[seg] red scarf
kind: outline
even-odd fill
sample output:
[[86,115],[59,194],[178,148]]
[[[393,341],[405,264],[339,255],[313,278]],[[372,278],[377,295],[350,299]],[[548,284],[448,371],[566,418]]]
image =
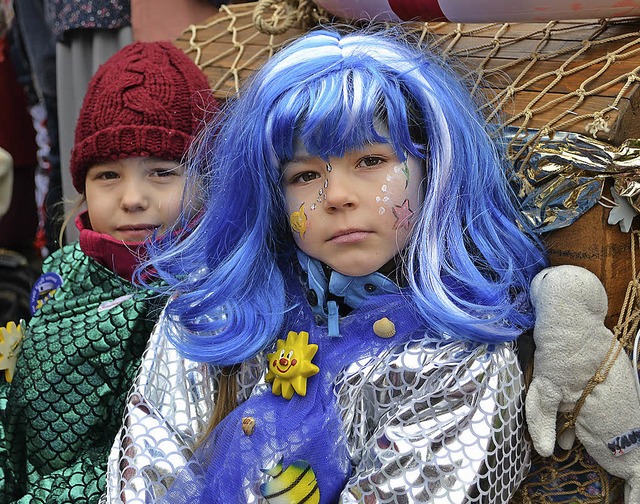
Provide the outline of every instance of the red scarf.
[[121,277],[131,282],[133,273],[140,263],[146,259],[146,250],[143,242],[124,242],[114,238],[109,235],[92,231],[87,212],[84,212],[76,217],[75,223],[80,233],[79,241],[81,250],[87,255],[103,266],[112,271]]

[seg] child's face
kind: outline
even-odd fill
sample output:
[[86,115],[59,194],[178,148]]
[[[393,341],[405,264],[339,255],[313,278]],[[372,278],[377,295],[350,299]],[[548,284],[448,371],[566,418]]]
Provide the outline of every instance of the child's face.
[[93,165],[88,171],[85,184],[85,194],[89,217],[93,230],[127,242],[140,242],[150,237],[156,229],[161,234],[174,224],[180,214],[182,193],[184,188],[183,167],[176,162],[153,158],[137,157]]
[[420,186],[424,174],[419,159],[409,157],[406,162],[401,162],[390,144],[370,144],[361,150],[351,151],[341,158],[330,158],[328,165],[324,160],[309,155],[304,148],[297,149],[293,160],[284,167],[282,179],[290,225],[296,242],[302,251],[326,264],[340,273],[351,276],[363,276],[376,271],[394,257],[406,245],[421,203]]

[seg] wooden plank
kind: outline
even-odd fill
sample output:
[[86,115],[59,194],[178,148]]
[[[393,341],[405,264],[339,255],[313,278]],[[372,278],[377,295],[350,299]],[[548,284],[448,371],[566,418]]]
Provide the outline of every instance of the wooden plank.
[[[253,29],[253,24],[250,23],[245,26],[237,26],[230,30],[225,27],[217,27],[217,30],[209,29],[202,32],[198,32],[195,41],[197,46],[205,47],[211,45],[232,45],[240,43],[243,45],[259,47],[265,47],[276,44],[280,44],[290,39],[300,35],[305,32],[298,30],[289,30],[286,34],[278,35],[270,35],[264,34]],[[190,48],[190,36],[183,35],[175,42],[180,48]]]
[[[527,90],[540,92],[552,84],[552,91],[566,93],[572,92],[583,86],[586,91],[597,90],[600,96],[616,97],[628,79],[621,77],[634,70],[638,66],[638,61],[617,61],[613,64],[609,65],[602,63],[578,69],[577,65],[570,65],[557,74],[561,67],[551,62],[539,62],[527,68],[528,62],[515,63],[497,58],[489,60],[482,74],[483,80],[499,89],[503,89],[509,85],[515,85],[518,90],[524,86]],[[479,68],[481,62],[475,59],[469,59],[462,62],[470,69],[471,75]]]
[[[517,81],[519,87],[528,83],[527,90],[540,91],[556,80],[553,89],[558,92],[570,92],[575,90],[583,83],[588,83],[587,90],[602,88],[599,94],[613,97],[617,95],[624,83],[606,85],[619,77],[633,70],[640,63],[635,59],[617,60],[608,66],[605,73],[597,75],[606,65],[606,61],[595,65],[587,66],[578,62],[569,64],[563,71],[564,75],[559,80],[555,73],[562,66],[555,61],[538,61],[523,74],[526,68],[531,62],[526,60],[519,62],[502,58],[492,58],[485,60],[478,58],[466,58],[459,60],[473,73],[482,64],[486,64],[483,76],[489,83],[503,89],[506,85]],[[240,51],[237,45],[225,43],[219,43],[204,46],[198,63],[207,66],[207,72],[220,74],[239,62],[240,66],[254,72],[264,63],[268,54],[268,46],[252,45],[243,45],[241,59],[238,59]],[[553,73],[542,80],[538,76]],[[640,59],[640,45],[638,49]]]
[[240,55],[242,62],[252,61],[261,58],[249,65],[249,69],[255,70],[262,66],[270,54],[291,38],[283,38],[270,44],[236,44],[219,42],[201,47],[200,55],[197,60],[194,53],[196,51],[188,46],[178,45],[201,66],[207,67],[211,66],[229,68],[235,63]]
[[[585,100],[576,107],[576,100],[564,100],[554,107],[545,108],[554,100],[563,100],[565,96],[558,93],[547,93],[537,102],[529,122],[527,122],[526,127],[538,129],[547,126],[552,120],[556,120],[551,126],[554,131],[570,131],[590,136],[587,126],[593,120],[589,118],[574,122],[577,116],[566,111],[572,109],[577,115],[591,114],[607,109],[611,103],[610,100],[599,97],[592,97]],[[638,93],[631,98],[621,99],[616,110],[611,110],[605,114],[605,120],[610,131],[598,131],[597,139],[617,145],[629,138],[640,138],[640,123],[637,119],[636,110],[638,110]],[[515,96],[513,101],[505,105],[502,111],[507,123],[519,127],[524,124],[524,117],[513,118],[521,114],[525,107],[530,104],[532,96],[527,93],[522,93]]]
[[[534,79],[538,75],[554,71],[558,68],[550,62],[539,62],[526,73],[522,74],[526,62],[509,68],[509,62],[499,59],[490,59],[488,67],[489,71],[482,78],[499,90],[504,88],[520,76],[519,87],[527,83],[526,90],[532,93],[541,92],[553,82],[556,76],[552,75],[542,79]],[[207,73],[212,84],[220,81],[229,71],[238,57],[238,49],[230,44],[223,45],[219,44],[215,46],[207,46],[203,49],[201,61],[216,60],[211,64],[207,67]],[[631,70],[629,62],[621,61],[610,66],[604,74],[589,82],[585,88],[588,93],[597,88],[599,97],[615,98],[621,90],[627,79],[618,83],[608,84],[616,78]],[[549,92],[560,93],[571,93],[599,71],[604,65],[593,65],[571,75],[566,75],[556,81]],[[240,66],[244,70],[239,74],[244,77],[249,75],[263,64],[267,51],[266,47],[250,46],[244,46]],[[478,67],[478,60],[470,59],[463,62],[472,68]],[[634,85],[628,92],[633,92],[638,85]],[[260,52],[265,56],[260,58]],[[569,72],[572,67],[566,68]]]
[[[640,31],[640,18],[621,18],[619,19],[610,19],[603,23],[598,20],[566,21],[543,23],[511,23],[507,25],[500,23],[489,24],[453,23],[426,23],[427,29],[438,37],[445,37],[455,33],[461,33],[465,36],[471,36],[477,39],[492,38],[500,31],[501,37],[515,39],[523,37],[530,38],[541,38],[541,34],[547,31],[552,31],[554,40],[569,41],[579,41],[593,37],[597,32],[596,39],[608,38],[623,35],[633,31]],[[423,29],[425,25],[413,25],[411,31],[415,33]]]
[[[464,37],[456,41],[451,50],[444,53],[460,58],[471,57],[480,58],[488,56],[496,56],[506,59],[517,59],[526,58],[535,53],[542,59],[561,62],[574,54],[578,54],[578,61],[592,61],[613,52],[620,52],[631,56],[638,53],[638,45],[637,41],[640,36],[635,34],[627,36],[623,39],[610,42],[597,41],[593,42],[585,49],[585,41],[563,41],[555,40],[543,41],[531,39],[520,40],[516,42],[509,40],[500,40],[497,47],[492,39],[484,40],[468,37]],[[446,49],[439,47],[440,52]]]
[[561,116],[565,118],[560,122],[571,122],[573,117],[577,115],[592,114],[607,109],[611,104],[611,100],[605,97],[597,96],[593,96],[582,99],[578,97],[572,97],[565,94],[551,92],[543,94],[537,93],[533,93],[525,91],[514,95],[513,98],[505,102],[502,109],[510,117],[516,116],[520,114],[526,109],[530,109],[534,117],[538,122],[542,121],[546,123],[557,117]]

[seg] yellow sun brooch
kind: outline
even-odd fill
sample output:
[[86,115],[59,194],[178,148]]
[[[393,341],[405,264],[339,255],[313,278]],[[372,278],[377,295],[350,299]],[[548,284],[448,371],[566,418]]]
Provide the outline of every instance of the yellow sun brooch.
[[304,331],[299,332],[289,331],[286,341],[278,338],[275,352],[267,355],[269,368],[265,378],[267,382],[272,383],[272,394],[280,395],[286,399],[291,399],[294,392],[301,396],[306,396],[307,378],[318,373],[320,369],[311,362],[318,349],[318,345],[308,343],[308,333]]
[[0,327],[0,370],[4,370],[5,378],[7,382],[11,382],[15,371],[16,362],[24,335],[21,324],[16,325],[12,320],[4,327]]
[[299,233],[300,238],[304,238],[304,235],[306,231],[307,223],[307,219],[306,215],[304,211],[304,202],[300,207],[298,211],[293,212],[290,217],[290,225],[292,230]]

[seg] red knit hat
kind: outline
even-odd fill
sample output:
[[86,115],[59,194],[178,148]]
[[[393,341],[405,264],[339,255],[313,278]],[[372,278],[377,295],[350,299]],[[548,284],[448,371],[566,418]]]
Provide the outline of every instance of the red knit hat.
[[71,154],[70,169],[74,186],[78,192],[83,193],[87,170],[96,163],[132,157],[153,157],[179,161],[186,152],[192,136],[201,123],[206,109],[210,111],[215,101],[207,91],[209,87],[207,78],[192,60],[170,42],[136,42],[123,48],[102,65],[90,81],[75,130],[75,143]]

